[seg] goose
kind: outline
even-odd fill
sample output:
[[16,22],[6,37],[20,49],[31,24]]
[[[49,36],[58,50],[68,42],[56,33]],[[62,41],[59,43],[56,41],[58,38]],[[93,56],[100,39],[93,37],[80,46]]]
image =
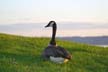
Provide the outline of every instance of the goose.
[[56,42],[55,37],[56,35],[57,25],[55,21],[50,21],[45,27],[45,28],[50,27],[52,27],[52,37],[49,43],[49,44],[42,53],[42,55],[43,59],[53,61],[51,62],[60,63],[64,63],[68,62],[71,58],[71,54],[66,50],[62,47],[57,45]]

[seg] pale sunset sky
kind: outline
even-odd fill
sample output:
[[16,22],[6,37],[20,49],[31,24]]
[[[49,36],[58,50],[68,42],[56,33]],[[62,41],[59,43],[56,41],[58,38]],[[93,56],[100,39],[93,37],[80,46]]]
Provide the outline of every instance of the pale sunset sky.
[[0,0],[0,24],[5,24],[21,22],[46,22],[52,19],[58,21],[64,21],[85,22],[108,22],[108,0]]
[[[25,33],[27,32],[22,32],[22,33],[17,30],[16,32],[11,31],[9,30],[10,28],[7,30],[6,29],[3,25],[8,25],[13,24],[13,25],[25,23],[35,23],[39,25],[40,25],[39,27],[46,25],[50,20],[54,20],[58,23],[60,23],[59,26],[61,26],[61,29],[58,30],[58,35],[56,36],[99,36],[108,35],[108,0],[0,0],[0,25],[2,25],[1,29],[0,28],[0,32],[9,33],[13,33],[13,34],[17,32],[17,34],[28,35],[36,35],[34,32],[42,31],[41,33],[36,36],[47,36],[47,32],[49,36],[49,32],[44,30],[44,32],[43,34],[43,29],[39,28],[37,30],[32,29],[32,33],[30,30],[29,34]],[[75,22],[79,24],[76,26]],[[46,23],[44,24],[38,24],[39,23]],[[50,30],[49,28],[48,30]],[[67,24],[68,23],[70,24]]]

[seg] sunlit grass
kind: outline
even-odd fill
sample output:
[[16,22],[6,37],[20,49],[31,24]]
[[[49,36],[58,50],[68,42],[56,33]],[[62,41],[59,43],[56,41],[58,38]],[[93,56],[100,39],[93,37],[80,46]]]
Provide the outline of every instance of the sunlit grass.
[[17,36],[12,35],[0,34],[0,72],[108,72],[108,48],[104,48],[100,47],[92,46],[84,44],[77,43],[73,42],[64,41],[60,40],[57,40],[58,45],[60,45],[64,47],[72,54],[72,61],[71,59],[68,63],[62,64],[56,64],[52,62],[48,61],[44,61],[41,57],[41,54],[42,52],[48,44],[48,43],[50,39],[48,38],[27,37]]

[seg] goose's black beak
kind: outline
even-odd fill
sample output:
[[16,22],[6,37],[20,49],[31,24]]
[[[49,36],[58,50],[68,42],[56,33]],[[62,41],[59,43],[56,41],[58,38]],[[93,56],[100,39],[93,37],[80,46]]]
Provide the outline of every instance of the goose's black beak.
[[47,25],[44,27],[47,28],[49,26]]
[[45,26],[45,28],[49,27],[49,22],[48,25]]

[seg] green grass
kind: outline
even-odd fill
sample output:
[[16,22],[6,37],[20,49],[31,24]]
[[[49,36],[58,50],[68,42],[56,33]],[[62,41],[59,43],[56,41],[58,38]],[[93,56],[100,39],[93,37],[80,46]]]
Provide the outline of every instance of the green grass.
[[108,72],[108,48],[104,48],[100,47],[92,46],[84,44],[77,43],[73,42],[63,41],[61,40],[57,40],[57,44],[60,45],[69,51],[72,55],[72,61],[71,59],[68,63],[62,64],[56,64],[52,62],[48,61],[44,61],[41,57],[41,54],[42,52],[48,44],[48,43],[50,39],[49,38],[45,38],[29,37],[17,36],[4,34],[0,34],[0,72]]

